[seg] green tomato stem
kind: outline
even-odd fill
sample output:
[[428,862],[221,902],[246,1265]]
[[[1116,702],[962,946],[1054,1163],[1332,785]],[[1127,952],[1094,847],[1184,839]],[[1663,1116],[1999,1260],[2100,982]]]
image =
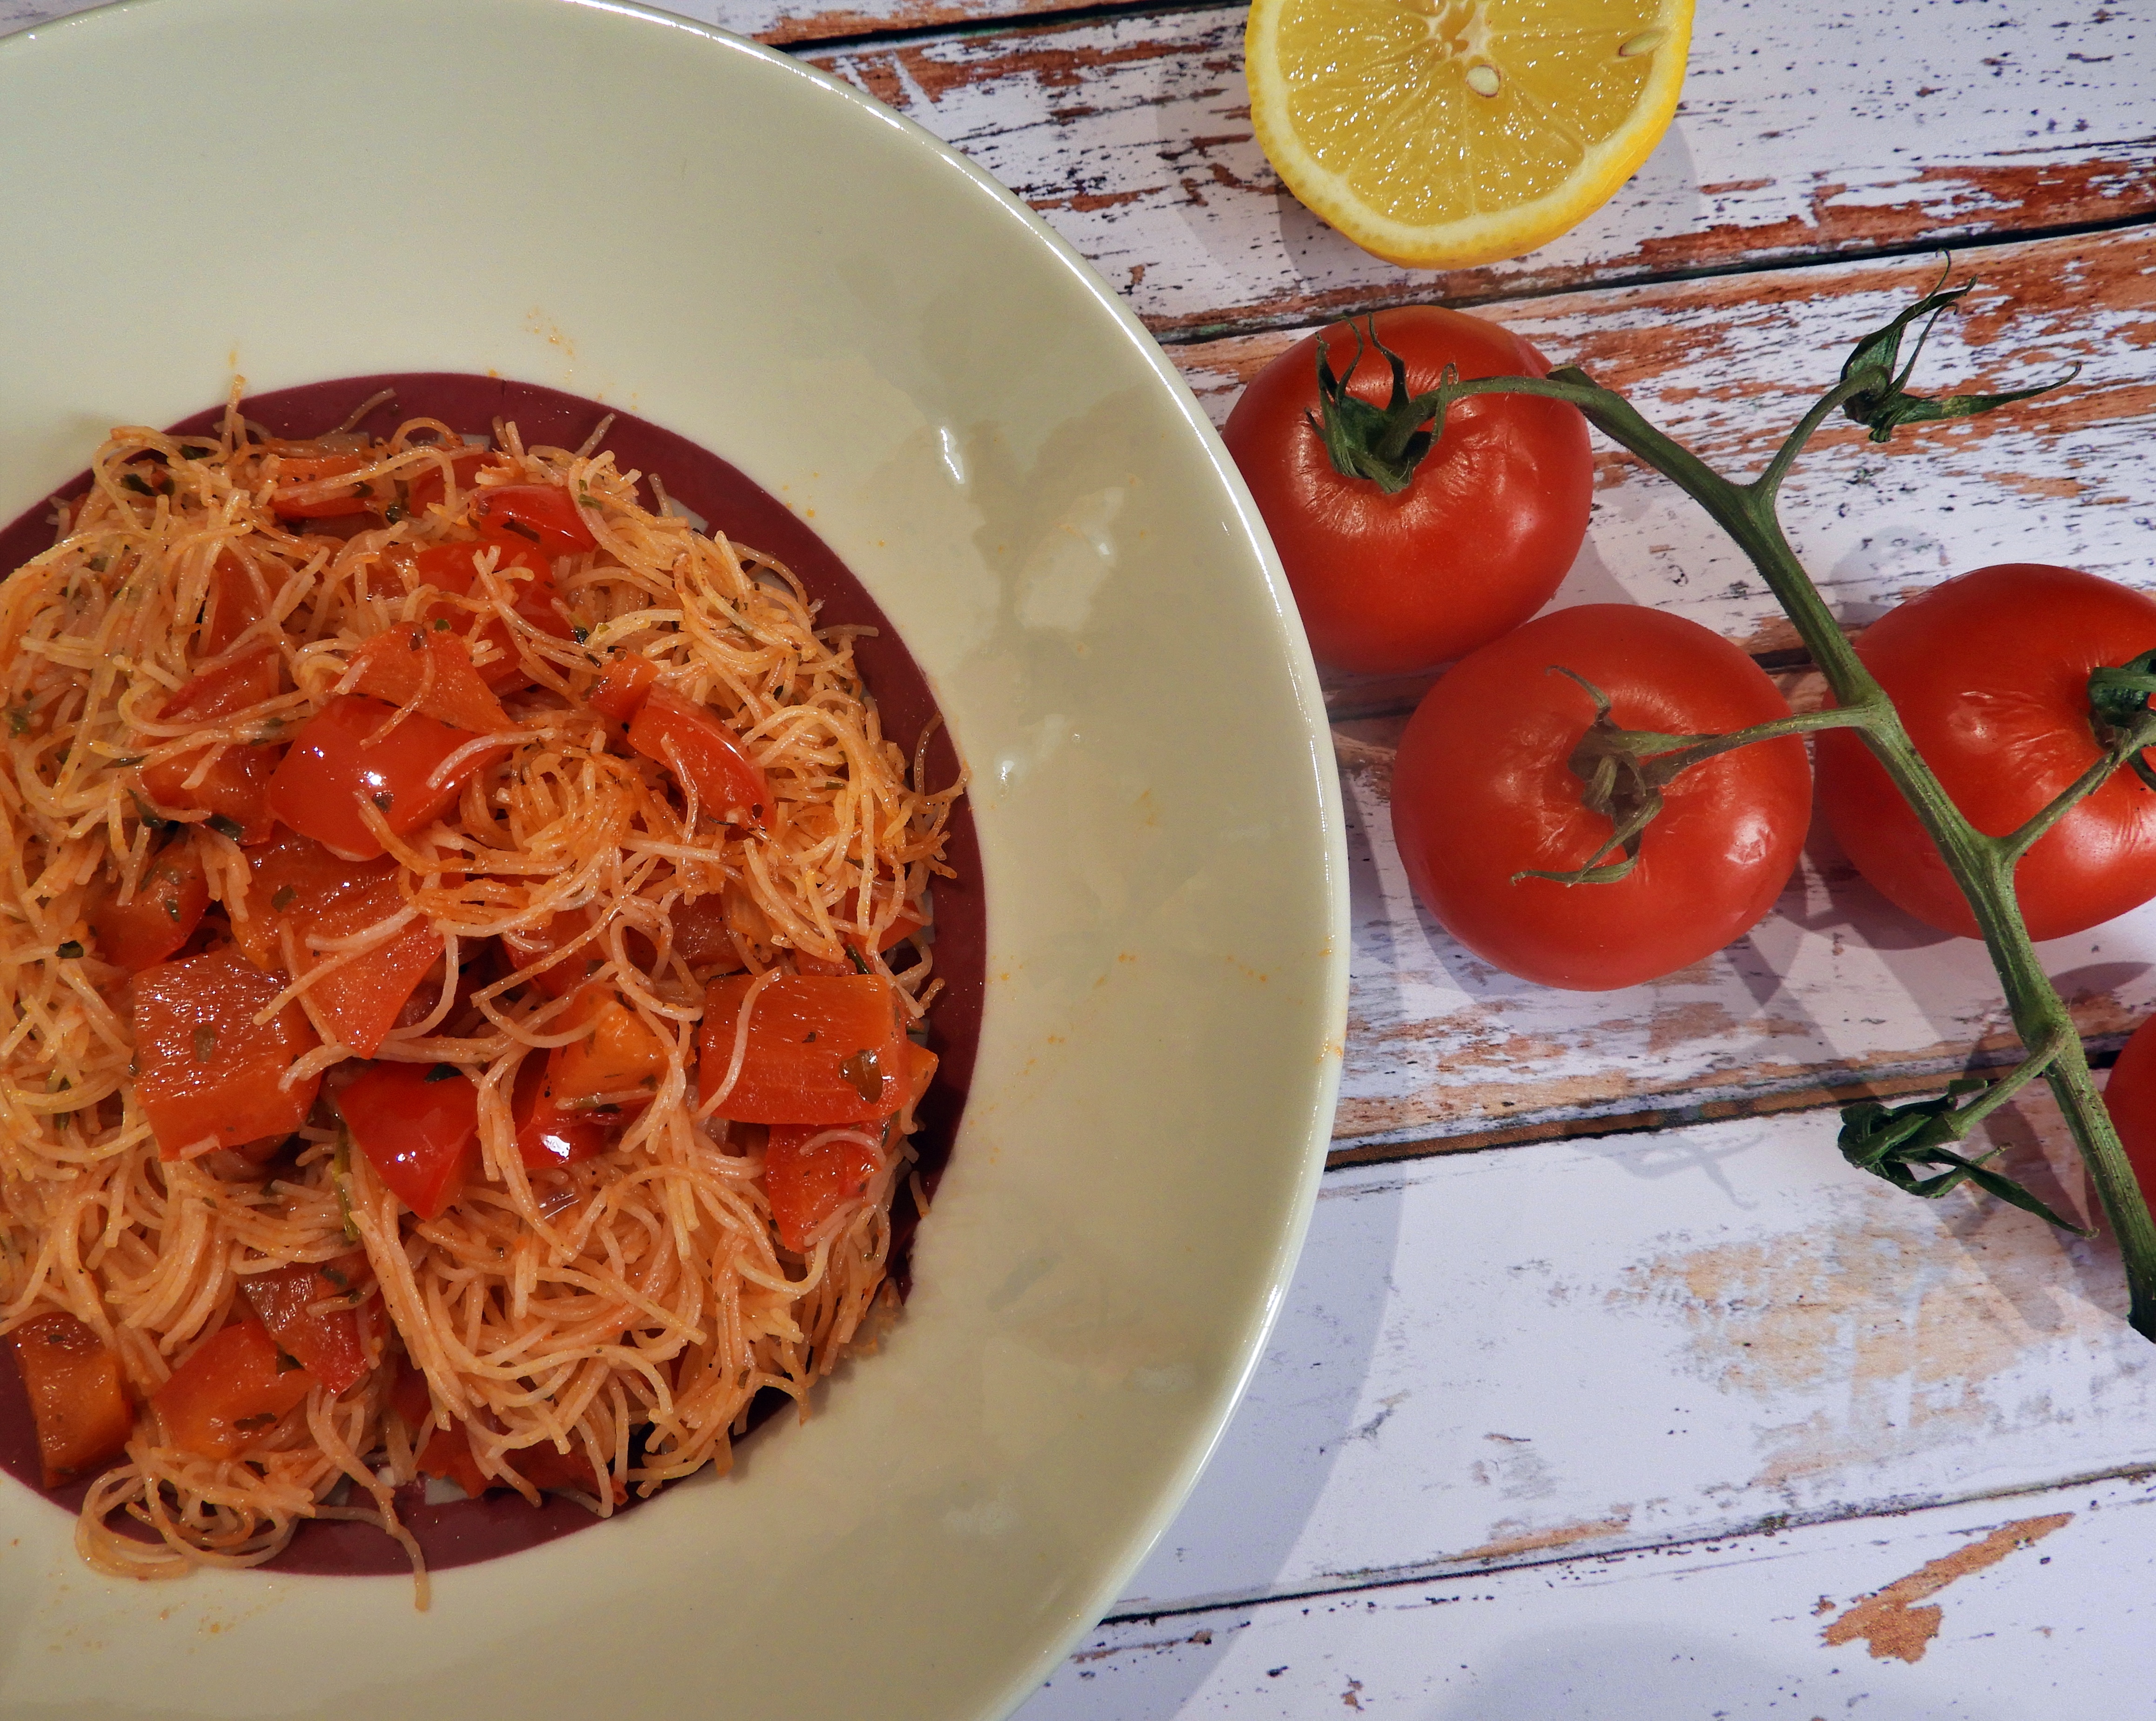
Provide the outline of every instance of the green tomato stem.
[[[1448,381],[1439,391],[1435,435],[1451,401],[1481,393],[1522,393],[1563,401],[1577,407],[1594,427],[1683,489],[1747,554],[1795,627],[1836,700],[1831,721],[1815,720],[1804,726],[1855,728],[1930,834],[1968,901],[2002,985],[2015,1030],[2030,1054],[2013,1074],[1968,1108],[1962,1129],[1980,1119],[2041,1072],[2055,1094],[2122,1252],[2133,1329],[2156,1342],[2156,1226],[2097,1088],[2071,1017],[2039,962],[2013,887],[2014,867],[2028,848],[2138,748],[2141,725],[2131,750],[2118,747],[2019,831],[1994,838],[1971,826],[1917,750],[1891,700],[1857,656],[1784,535],[1775,509],[1782,482],[1812,437],[1837,408],[1897,391],[1902,381],[1882,366],[1853,362],[1854,368],[1810,410],[1750,484],[1734,484],[1645,419],[1622,397],[1570,366],[1541,378],[1508,376]],[[1769,724],[1762,731],[1799,732]]]

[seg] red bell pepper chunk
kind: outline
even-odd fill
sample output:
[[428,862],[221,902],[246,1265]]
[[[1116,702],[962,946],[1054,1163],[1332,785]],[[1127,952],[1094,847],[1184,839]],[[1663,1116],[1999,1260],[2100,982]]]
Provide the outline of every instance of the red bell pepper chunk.
[[542,970],[536,966],[591,928],[592,912],[587,908],[554,914],[544,924],[501,934],[501,945],[517,971],[532,971],[527,979],[551,996],[562,996],[583,983],[593,964],[605,960],[604,946],[596,940],[584,946],[577,955],[557,961]]
[[221,551],[213,567],[209,592],[196,639],[196,655],[210,658],[222,653],[264,613],[253,580],[234,551]]
[[256,1027],[252,1018],[283,990],[283,980],[257,970],[230,945],[192,958],[154,965],[132,980],[136,1097],[158,1141],[161,1158],[171,1160],[289,1134],[305,1119],[320,1083],[316,1075],[282,1088],[279,1078],[319,1042],[297,1002],[288,1004],[265,1026]]
[[419,713],[459,729],[480,734],[495,732],[511,726],[506,713],[474,667],[470,650],[465,638],[429,624],[398,624],[364,643],[352,661],[359,672],[354,690],[398,707],[418,698]]
[[[733,1085],[717,1107],[718,1114],[737,1122],[829,1124],[881,1119],[901,1109],[910,1065],[894,987],[880,976],[803,976],[780,973],[767,980],[751,1008],[742,1062]],[[723,1085],[733,1053],[742,1001],[753,981],[744,975],[724,978],[708,991],[701,1034],[700,1087],[706,1099]]]
[[516,1143],[521,1161],[528,1170],[567,1165],[593,1157],[606,1150],[606,1128],[588,1110],[579,1110],[557,1104],[550,1076],[560,1048],[547,1058],[528,1055],[520,1068],[512,1096],[512,1114],[517,1129]]
[[266,971],[285,966],[278,930],[286,924],[304,930],[323,909],[346,894],[382,879],[395,880],[398,864],[386,857],[360,863],[340,858],[315,840],[290,830],[281,830],[273,841],[249,858],[250,873],[245,916],[233,915],[234,937],[255,966]]
[[567,1106],[598,1102],[634,1103],[639,1094],[647,1099],[665,1074],[670,1062],[667,1046],[610,985],[588,985],[564,1013],[549,1026],[559,1032],[589,1022],[594,1027],[588,1037],[555,1049],[549,1061],[549,1088],[557,1102]]
[[694,971],[715,968],[732,971],[745,966],[729,931],[724,895],[716,893],[676,903],[670,912],[673,931],[673,950]]
[[[418,469],[418,476],[409,480],[407,493],[407,512],[413,517],[422,517],[429,508],[444,500],[447,494],[439,462],[431,459]],[[493,450],[480,448],[452,455],[449,463],[454,469],[462,501],[466,499],[478,471],[501,458]]]
[[203,865],[192,845],[183,838],[167,843],[147,864],[135,894],[126,902],[119,902],[117,885],[102,885],[90,903],[86,918],[102,958],[133,973],[167,960],[188,941],[208,907],[209,897]]
[[490,1488],[507,1487],[506,1483],[483,1475],[472,1453],[465,1422],[454,1421],[447,1428],[435,1428],[428,1436],[418,1455],[418,1467],[421,1473],[454,1482],[470,1498],[476,1498]]
[[372,453],[346,453],[314,454],[282,453],[275,486],[271,494],[270,511],[283,518],[305,520],[340,518],[381,510],[382,504],[369,485],[354,485],[306,499],[295,499],[291,493],[300,488],[349,474],[376,462]]
[[[488,538],[436,544],[420,550],[397,549],[390,552],[391,561],[406,573],[413,588],[424,585],[458,598],[469,596],[476,581],[479,557],[491,551],[494,571],[510,584],[511,611],[540,632],[563,640],[572,637],[573,629],[557,606],[559,595],[548,558],[531,541],[520,538]],[[527,682],[506,625],[494,613],[478,616],[459,606],[444,602],[429,607],[427,622],[448,620],[451,632],[470,639],[475,649],[485,647],[488,656],[476,671],[490,688],[500,692]]]
[[473,1170],[478,1125],[476,1088],[452,1066],[379,1063],[370,1065],[341,1090],[337,1103],[355,1142],[392,1191],[423,1220],[438,1218],[456,1198]]
[[880,1152],[860,1140],[859,1127],[811,1124],[773,1125],[766,1151],[764,1177],[766,1194],[782,1244],[792,1251],[805,1252],[814,1230],[842,1206],[861,1198],[880,1163]]
[[121,1454],[135,1423],[120,1359],[85,1322],[64,1311],[48,1311],[26,1322],[10,1335],[32,1412],[45,1488],[57,1488],[95,1471]]
[[403,835],[430,822],[455,800],[466,780],[507,749],[474,750],[443,781],[430,783],[430,776],[474,737],[423,715],[410,715],[383,735],[394,708],[360,694],[331,699],[300,730],[270,782],[270,810],[284,822],[345,858],[365,861],[383,854],[383,846],[361,816],[362,802],[372,802],[393,834]]
[[[246,846],[267,840],[273,825],[267,790],[280,755],[277,747],[267,745],[228,745],[205,770],[201,752],[187,753],[144,768],[141,776],[144,791],[157,806],[177,812],[203,811],[234,827],[225,832]],[[275,696],[280,682],[280,658],[275,646],[267,644],[203,672],[163,702],[160,720],[209,724],[233,716]],[[188,780],[203,768],[202,780],[191,785]]]
[[482,533],[495,535],[515,534],[536,543],[548,556],[565,556],[593,549],[597,541],[565,488],[557,484],[511,484],[481,488],[475,493],[470,514],[473,522]]
[[266,1437],[284,1416],[305,1401],[315,1380],[296,1359],[281,1351],[262,1322],[250,1318],[227,1325],[198,1347],[150,1400],[162,1422],[165,1442],[213,1459],[234,1457]]
[[[371,1366],[363,1339],[359,1304],[371,1293],[372,1276],[364,1253],[353,1253],[325,1264],[298,1263],[240,1279],[241,1292],[277,1345],[332,1393],[342,1393],[366,1375]],[[322,1309],[319,1305],[333,1300],[344,1306]]]
[[627,733],[629,748],[669,767],[685,789],[694,787],[701,811],[718,818],[744,812],[759,815],[770,802],[764,775],[747,754],[734,735],[711,710],[663,686],[654,686],[646,694]]
[[632,653],[615,658],[588,695],[586,703],[613,722],[626,724],[634,717],[660,674],[650,658]]

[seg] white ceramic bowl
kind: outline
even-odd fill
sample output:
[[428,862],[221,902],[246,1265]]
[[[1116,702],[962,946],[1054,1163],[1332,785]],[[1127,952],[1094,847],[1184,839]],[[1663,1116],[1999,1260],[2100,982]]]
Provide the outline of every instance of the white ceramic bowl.
[[702,443],[800,510],[876,596],[921,661],[971,769],[988,911],[988,985],[978,1075],[952,1165],[916,1245],[913,1300],[886,1350],[844,1370],[810,1424],[765,1429],[731,1478],[701,1477],[616,1523],[440,1578],[424,1616],[406,1580],[211,1574],[153,1586],[104,1580],[76,1562],[65,1514],[0,1478],[0,1711],[221,1718],[260,1715],[982,1717],[1015,1705],[1106,1606],[1189,1488],[1256,1357],[1302,1237],[1331,1119],[1342,1028],[1347,946],[1340,810],[1320,699],[1284,584],[1235,469],[1170,367],[1119,300],[1014,199],[919,129],[782,55],[656,14],[557,0],[145,0],[0,40],[0,521],[74,473],[113,423],[168,423],[222,399],[235,370],[257,391],[370,371],[490,371],[604,399]]

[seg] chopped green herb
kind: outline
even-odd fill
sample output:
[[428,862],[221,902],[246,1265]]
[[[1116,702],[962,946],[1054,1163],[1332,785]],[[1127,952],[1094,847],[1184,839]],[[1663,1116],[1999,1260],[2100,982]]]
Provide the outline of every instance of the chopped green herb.
[[394,525],[406,518],[408,510],[405,504],[401,502],[389,504],[383,510],[383,517],[387,524]]
[[190,459],[201,459],[209,457],[215,450],[211,448],[182,444],[179,450],[183,458]]
[[326,1264],[319,1269],[321,1275],[336,1289],[342,1290],[349,1288],[350,1281],[342,1270],[332,1264]]
[[208,1063],[213,1056],[218,1041],[215,1029],[205,1025],[197,1027],[192,1032],[192,1041],[194,1057],[198,1062]]
[[348,1131],[341,1128],[332,1160],[332,1179],[341,1217],[343,1232],[347,1242],[357,1243],[362,1240],[353,1215],[349,1187],[351,1140]]
[[446,617],[436,617],[432,625],[436,631],[448,631],[452,627],[449,619]]
[[[235,1430],[252,1433],[264,1431],[275,1425],[276,1418],[272,1412],[262,1411],[236,1418],[231,1425]],[[280,1352],[280,1365],[282,1371],[283,1354]]]
[[123,489],[146,496],[152,496],[155,493],[149,484],[136,474],[131,472],[122,475],[121,483]]
[[147,755],[126,755],[115,758],[112,761],[116,766],[122,767],[131,767],[141,765]]
[[589,638],[589,630],[583,627],[572,624],[572,633],[576,640],[580,645],[587,643]]
[[31,713],[28,704],[8,707],[8,715],[10,731],[13,735],[20,735],[25,733],[30,726]]
[[84,946],[78,940],[70,940],[59,944],[55,953],[61,958],[80,958],[85,954]]
[[280,888],[272,896],[270,901],[273,910],[280,912],[289,908],[296,898],[297,893],[295,887],[287,885]]
[[864,976],[867,975],[870,971],[859,949],[852,945],[848,945],[846,948],[858,973]]
[[386,814],[390,811],[393,803],[393,795],[387,791],[370,797],[377,809]]
[[450,1063],[438,1063],[429,1069],[424,1079],[426,1083],[434,1083],[457,1078],[461,1073],[457,1066]]
[[169,918],[177,925],[180,918],[180,904],[177,897],[167,898],[165,908]]
[[245,826],[222,814],[213,814],[208,822],[210,830],[236,842],[244,834]]
[[101,574],[106,572],[110,566],[110,557],[100,556],[91,559],[89,564],[90,570]]

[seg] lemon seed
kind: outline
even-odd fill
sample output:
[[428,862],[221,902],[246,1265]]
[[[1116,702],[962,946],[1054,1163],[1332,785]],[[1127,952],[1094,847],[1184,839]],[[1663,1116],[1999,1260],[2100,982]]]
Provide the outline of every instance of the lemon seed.
[[1618,50],[1620,57],[1635,57],[1650,54],[1662,44],[1667,35],[1666,29],[1658,26],[1642,31],[1621,44]]
[[1475,93],[1485,97],[1496,97],[1502,84],[1500,74],[1496,68],[1486,64],[1479,64],[1469,68],[1465,75],[1467,85]]

